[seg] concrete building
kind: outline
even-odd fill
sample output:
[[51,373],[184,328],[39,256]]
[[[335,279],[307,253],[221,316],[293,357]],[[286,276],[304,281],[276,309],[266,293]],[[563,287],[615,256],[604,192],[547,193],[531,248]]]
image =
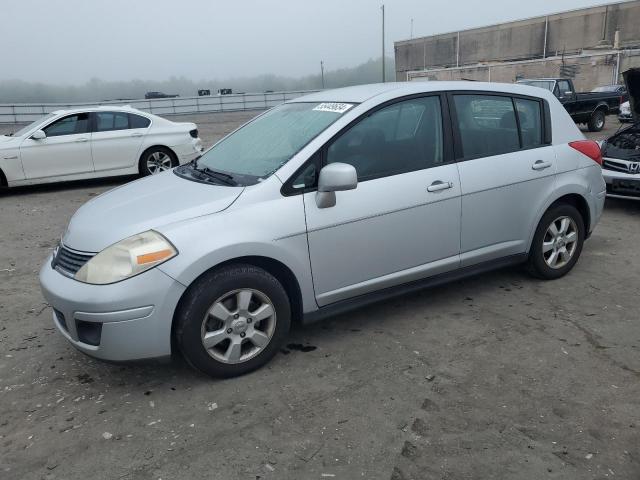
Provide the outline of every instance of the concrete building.
[[622,72],[631,67],[640,66],[640,1],[629,1],[549,15],[497,25],[395,42],[396,79],[400,81],[425,80],[448,80],[469,79],[482,81],[513,82],[521,78],[542,77],[573,77],[577,89],[588,90],[599,85],[618,83]]

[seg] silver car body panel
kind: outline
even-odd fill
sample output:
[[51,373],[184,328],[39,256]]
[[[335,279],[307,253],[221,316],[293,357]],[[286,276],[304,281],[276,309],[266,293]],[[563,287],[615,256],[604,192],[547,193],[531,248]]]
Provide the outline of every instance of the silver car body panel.
[[[41,272],[41,283],[46,299],[70,318],[97,320],[103,314],[119,321],[104,322],[103,342],[116,342],[96,348],[79,344],[71,332],[62,332],[80,349],[100,358],[121,359],[145,358],[170,351],[170,334],[174,311],[184,290],[206,271],[228,261],[251,261],[257,257],[278,263],[293,273],[299,287],[303,312],[308,315],[350,299],[398,285],[450,273],[502,257],[527,255],[537,224],[547,208],[562,195],[581,195],[589,205],[591,231],[602,213],[605,186],[599,165],[567,145],[570,141],[585,139],[553,94],[537,87],[469,82],[415,82],[364,86],[321,92],[293,100],[297,102],[349,102],[355,105],[272,175],[258,184],[243,188],[198,184],[167,172],[114,189],[81,207],[71,221],[63,242],[71,249],[94,253],[129,236],[152,228],[162,234],[178,249],[178,255],[154,269],[112,285],[87,285],[62,276],[46,262]],[[458,91],[491,91],[528,95],[548,100],[553,131],[552,146],[443,165],[428,169],[360,182],[355,190],[336,192],[337,206],[320,210],[315,203],[315,192],[288,196],[281,194],[282,185],[319,149],[354,120],[384,102],[415,94]],[[450,188],[436,192],[426,190],[436,180],[452,183]],[[127,320],[123,317],[148,307],[154,307],[147,317]],[[532,165],[539,160],[552,163],[548,169],[532,170]],[[117,342],[114,337],[120,333],[130,336]],[[145,328],[154,328],[151,337],[141,331]],[[140,352],[135,352],[134,341],[140,341]]]

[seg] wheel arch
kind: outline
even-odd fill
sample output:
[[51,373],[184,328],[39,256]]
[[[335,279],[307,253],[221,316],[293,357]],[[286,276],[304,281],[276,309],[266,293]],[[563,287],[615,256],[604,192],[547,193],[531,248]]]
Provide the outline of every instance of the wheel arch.
[[145,156],[150,150],[159,148],[168,150],[174,157],[175,161],[179,162],[179,158],[177,154],[171,147],[161,144],[152,144],[152,145],[145,147],[139,156],[138,161],[138,169],[142,174],[141,169],[142,163]]
[[0,167],[0,188],[7,187],[8,187],[8,181],[2,169]]
[[535,234],[535,232],[543,216],[552,208],[561,204],[568,204],[574,206],[578,211],[582,217],[585,234],[585,238],[587,238],[589,234],[591,222],[591,213],[588,201],[582,194],[574,192],[568,192],[570,193],[565,193],[552,200],[539,214],[533,227],[529,242],[529,247],[528,251],[530,251]]
[[172,321],[171,331],[172,351],[177,351],[173,343],[175,339],[174,330],[177,324],[177,317],[187,293],[190,289],[198,280],[212,271],[231,265],[238,264],[250,265],[261,268],[271,274],[281,283],[288,295],[291,303],[292,323],[299,323],[303,315],[303,310],[302,291],[299,283],[293,271],[286,265],[280,261],[270,257],[262,256],[239,256],[219,263],[207,269],[192,281],[182,294],[175,308]]

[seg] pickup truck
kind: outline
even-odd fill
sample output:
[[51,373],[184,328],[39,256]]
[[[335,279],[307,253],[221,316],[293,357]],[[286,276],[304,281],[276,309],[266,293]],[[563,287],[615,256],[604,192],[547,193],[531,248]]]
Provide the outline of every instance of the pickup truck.
[[586,124],[589,130],[593,132],[601,131],[605,127],[606,115],[617,113],[624,98],[618,92],[600,92],[578,93],[575,90],[574,85],[571,79],[559,78],[543,78],[539,79],[523,79],[516,83],[545,88],[554,93],[554,94],[564,106],[575,122],[579,124]]

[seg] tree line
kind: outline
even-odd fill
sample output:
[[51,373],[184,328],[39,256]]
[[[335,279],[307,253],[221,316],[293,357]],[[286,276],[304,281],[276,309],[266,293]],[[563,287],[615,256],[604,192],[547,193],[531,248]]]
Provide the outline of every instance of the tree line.
[[[231,78],[220,80],[205,80],[197,81],[181,76],[172,77],[167,80],[152,80],[106,81],[94,78],[81,85],[54,85],[41,82],[29,82],[21,80],[0,80],[0,103],[25,103],[96,102],[109,100],[136,99],[144,98],[145,92],[154,91],[183,96],[196,96],[198,89],[209,89],[213,95],[221,88],[231,88],[234,92],[254,92],[304,90],[313,90],[322,88],[321,73],[295,78],[268,74],[253,77]],[[324,75],[324,88],[335,88],[354,85],[381,82],[381,58],[370,60],[355,67],[326,71]],[[393,59],[386,59],[386,79],[396,78]]]

